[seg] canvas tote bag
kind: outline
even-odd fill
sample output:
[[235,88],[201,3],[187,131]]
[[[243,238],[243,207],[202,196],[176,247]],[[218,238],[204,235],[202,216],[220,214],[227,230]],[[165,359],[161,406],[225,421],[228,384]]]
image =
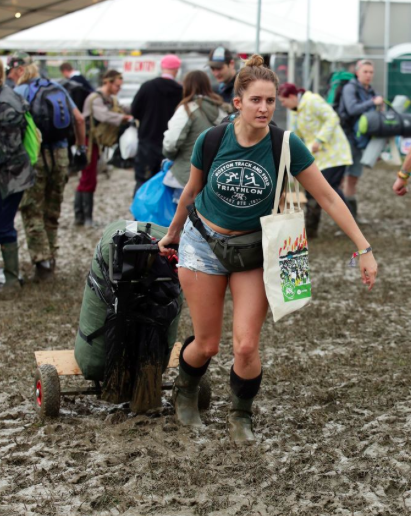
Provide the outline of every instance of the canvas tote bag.
[[[273,212],[269,215],[261,217],[263,254],[264,254],[264,281],[266,294],[272,311],[275,323],[283,317],[301,308],[311,301],[311,287],[308,263],[308,248],[303,211],[300,205],[299,188],[298,182],[293,179],[290,172],[290,164],[291,160],[289,143],[290,131],[286,131],[284,135]],[[285,204],[283,212],[278,214],[281,190],[285,171],[287,174]],[[293,183],[295,187],[297,206],[294,205],[291,186]]]

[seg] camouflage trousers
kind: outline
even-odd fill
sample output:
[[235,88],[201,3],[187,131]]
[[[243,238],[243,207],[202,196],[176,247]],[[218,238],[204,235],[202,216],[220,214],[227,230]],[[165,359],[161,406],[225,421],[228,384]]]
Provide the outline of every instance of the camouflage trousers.
[[20,206],[28,248],[32,262],[35,263],[44,260],[50,260],[55,259],[58,247],[57,242],[57,232],[64,190],[68,177],[68,153],[67,148],[53,149],[53,156],[49,150],[44,150],[44,155],[47,163],[46,167],[41,154],[35,167],[37,175],[33,186],[25,191]]

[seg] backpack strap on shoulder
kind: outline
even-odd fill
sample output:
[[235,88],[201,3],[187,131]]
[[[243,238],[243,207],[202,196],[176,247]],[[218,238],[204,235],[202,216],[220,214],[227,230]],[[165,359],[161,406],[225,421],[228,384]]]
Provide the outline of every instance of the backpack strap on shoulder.
[[281,156],[282,146],[284,134],[284,130],[276,126],[269,124],[270,135],[272,144],[273,156],[276,172],[278,173]]
[[230,122],[225,122],[215,127],[210,129],[206,134],[203,143],[202,151],[203,157],[203,185],[205,186],[210,169],[213,162],[216,156],[229,123]]

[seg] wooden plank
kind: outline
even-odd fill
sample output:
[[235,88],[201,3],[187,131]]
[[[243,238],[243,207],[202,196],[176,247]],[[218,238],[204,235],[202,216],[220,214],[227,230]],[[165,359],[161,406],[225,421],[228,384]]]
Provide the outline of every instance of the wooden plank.
[[43,351],[35,351],[36,362],[38,366],[45,364],[50,364],[56,367],[59,376],[72,375],[81,375],[82,373],[75,359],[74,354],[74,350],[47,350]]
[[[55,350],[35,351],[34,354],[36,358],[37,365],[48,364],[54,365],[59,376],[78,375],[82,374],[82,373],[74,357],[74,349],[65,349],[59,350],[53,349]],[[170,359],[167,367],[178,367],[178,359],[180,355],[180,351],[183,346],[181,342],[176,342],[171,352]]]
[[[81,375],[82,373],[74,357],[74,350],[46,350],[44,351],[35,351],[35,357],[38,366],[45,364],[50,364],[56,367],[59,376],[72,375]],[[179,356],[182,346],[182,342],[176,342],[171,353],[168,365],[168,368],[174,368],[178,367],[179,361]]]
[[179,357],[182,346],[182,342],[176,342],[172,350],[169,361],[168,366],[168,368],[174,368],[178,367],[179,363]]

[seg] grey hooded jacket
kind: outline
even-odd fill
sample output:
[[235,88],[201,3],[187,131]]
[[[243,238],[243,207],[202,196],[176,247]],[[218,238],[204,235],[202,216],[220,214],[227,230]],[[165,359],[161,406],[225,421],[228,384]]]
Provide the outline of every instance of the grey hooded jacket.
[[376,109],[373,99],[377,94],[371,86],[367,89],[355,78],[353,78],[343,87],[338,111],[341,121],[341,125],[349,139],[354,133],[354,125],[363,113]]

